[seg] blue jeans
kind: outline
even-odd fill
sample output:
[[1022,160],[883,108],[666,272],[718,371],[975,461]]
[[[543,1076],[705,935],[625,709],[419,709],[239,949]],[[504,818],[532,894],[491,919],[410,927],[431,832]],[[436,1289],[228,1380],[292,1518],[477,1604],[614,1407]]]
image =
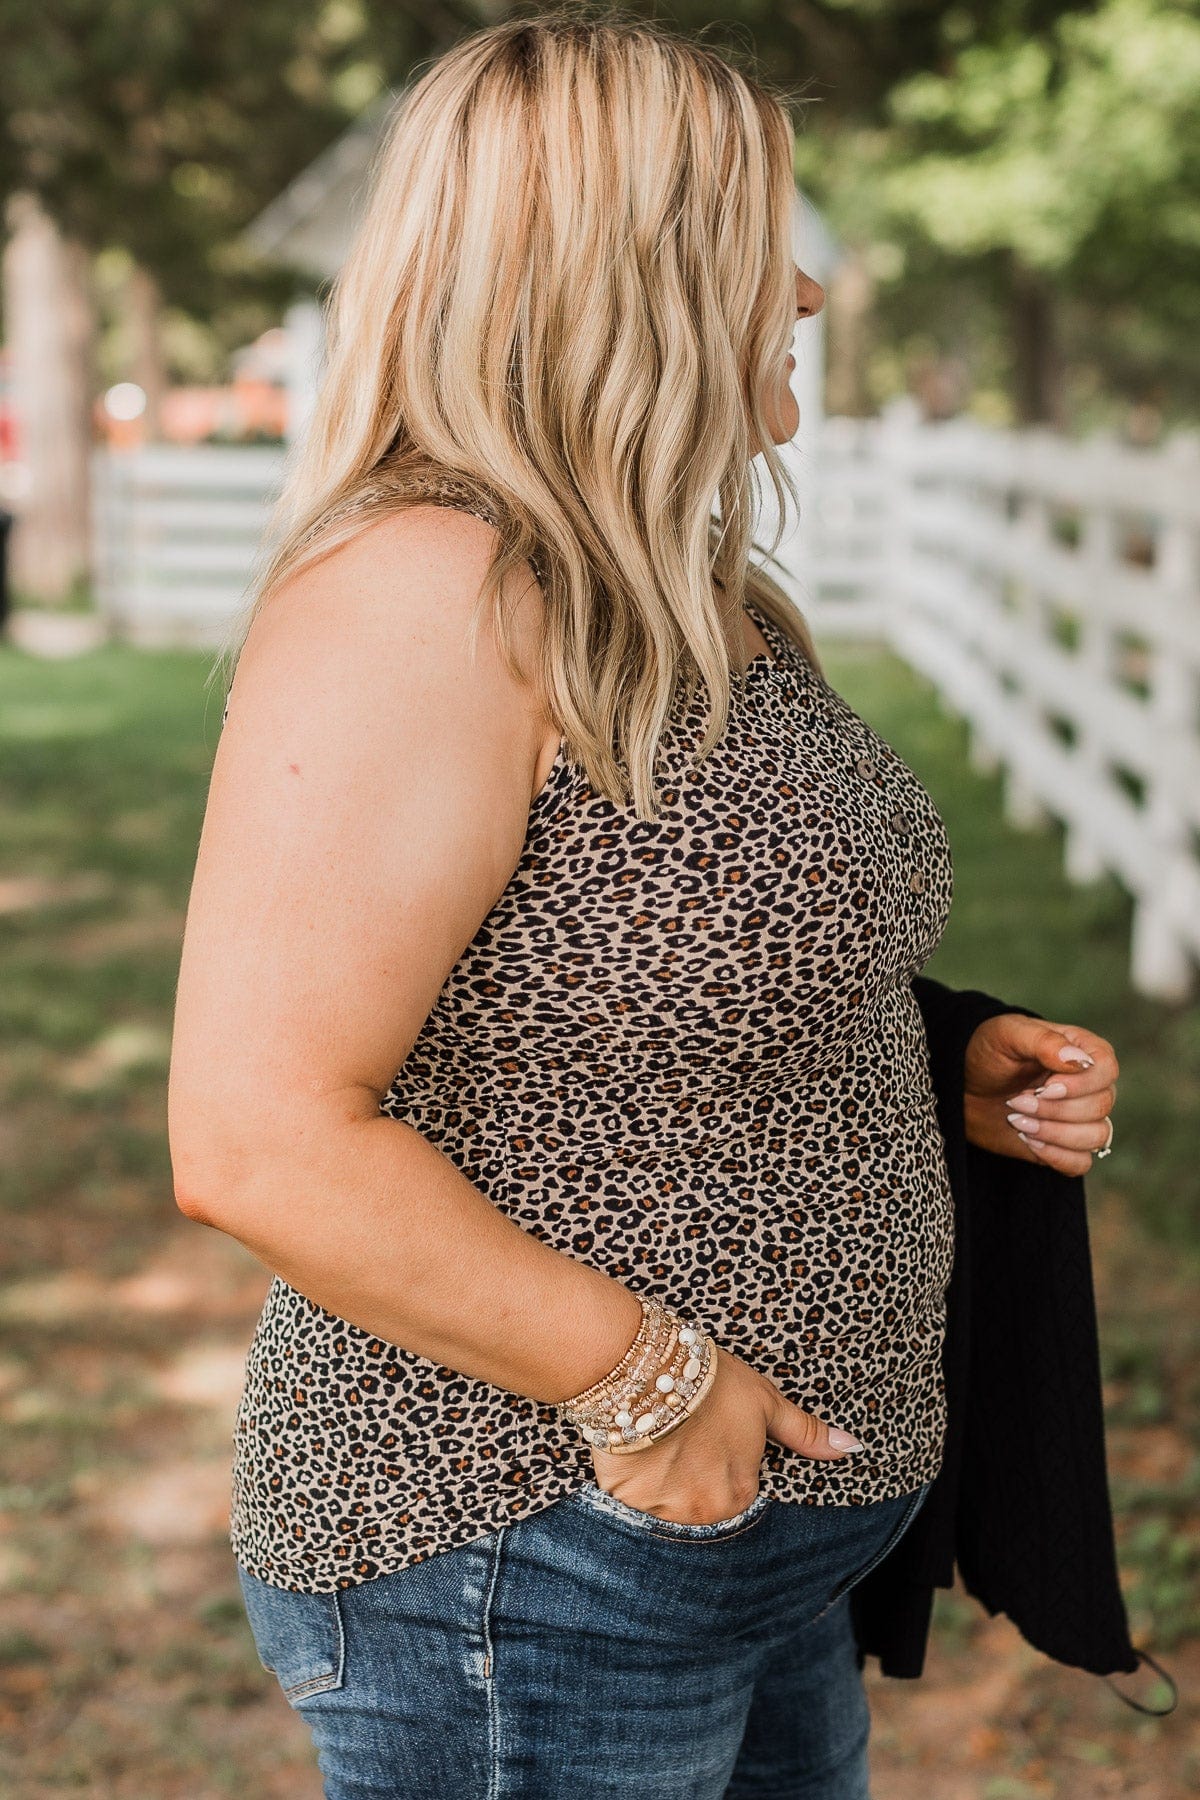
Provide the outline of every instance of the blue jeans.
[[850,1625],[848,1591],[891,1549],[915,1515],[930,1486],[865,1506],[784,1504],[760,1493],[743,1513],[709,1525],[675,1524],[635,1509],[588,1482],[561,1500],[477,1540],[335,1594],[292,1593],[237,1570],[259,1658],[309,1725],[329,1800],[787,1800],[868,1800],[868,1713]]

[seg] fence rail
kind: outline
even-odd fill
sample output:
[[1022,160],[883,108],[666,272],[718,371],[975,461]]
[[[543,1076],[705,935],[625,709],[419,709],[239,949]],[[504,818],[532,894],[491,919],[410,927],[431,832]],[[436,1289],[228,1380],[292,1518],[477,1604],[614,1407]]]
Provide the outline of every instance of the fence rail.
[[[902,404],[877,421],[827,420],[807,484],[806,550],[794,586],[818,637],[878,636],[931,680],[946,704],[969,721],[975,764],[1002,770],[1009,820],[1027,828],[1056,817],[1066,826],[1066,871],[1081,883],[1111,871],[1135,899],[1131,976],[1140,992],[1174,1000],[1187,995],[1200,955],[1200,450],[1190,437],[1156,451],[1136,451],[1103,441],[1074,444],[1045,433],[1002,433],[967,422],[924,425]],[[284,465],[281,450],[199,448],[97,458],[97,599],[116,629],[139,643],[215,643],[239,606]]]

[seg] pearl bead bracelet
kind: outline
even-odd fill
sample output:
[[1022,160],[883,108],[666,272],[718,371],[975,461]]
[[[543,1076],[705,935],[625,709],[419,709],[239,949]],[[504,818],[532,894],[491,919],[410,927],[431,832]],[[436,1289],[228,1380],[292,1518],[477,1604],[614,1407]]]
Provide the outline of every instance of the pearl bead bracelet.
[[588,1443],[614,1455],[647,1448],[692,1415],[711,1387],[716,1374],[716,1344],[700,1326],[688,1323],[656,1300],[640,1297],[643,1317],[637,1334],[619,1363],[606,1376],[581,1393],[556,1405],[560,1417],[580,1429]]

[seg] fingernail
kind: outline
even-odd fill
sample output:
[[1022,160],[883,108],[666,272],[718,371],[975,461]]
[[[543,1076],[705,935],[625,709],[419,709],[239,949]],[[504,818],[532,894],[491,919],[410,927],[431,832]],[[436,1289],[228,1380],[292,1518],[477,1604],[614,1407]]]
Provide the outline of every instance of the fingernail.
[[1092,1067],[1095,1061],[1080,1047],[1068,1044],[1059,1050],[1059,1060],[1075,1063],[1082,1067]]
[[831,1448],[840,1451],[858,1451],[865,1447],[849,1433],[839,1428],[830,1428],[828,1432],[828,1440]]
[[1034,1090],[1034,1094],[1039,1097],[1054,1098],[1066,1097],[1069,1091],[1065,1083],[1058,1081],[1051,1081]]
[[1009,1113],[1007,1116],[1008,1122],[1022,1134],[1027,1132],[1032,1133],[1039,1130],[1041,1124],[1038,1120],[1019,1113]]
[[1020,1112],[1032,1114],[1037,1112],[1038,1102],[1034,1094],[1029,1092],[1024,1092],[1011,1097],[1008,1104]]

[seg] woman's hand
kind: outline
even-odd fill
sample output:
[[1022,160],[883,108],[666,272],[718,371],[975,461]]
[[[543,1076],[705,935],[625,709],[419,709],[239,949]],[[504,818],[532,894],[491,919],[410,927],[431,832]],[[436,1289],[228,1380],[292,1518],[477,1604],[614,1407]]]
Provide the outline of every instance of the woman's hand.
[[863,1448],[850,1434],[821,1421],[786,1399],[774,1383],[740,1358],[718,1347],[716,1374],[711,1388],[694,1413],[650,1448],[619,1455],[592,1449],[598,1486],[634,1508],[678,1523],[713,1523],[733,1517],[751,1504],[758,1492],[760,1466],[768,1436],[802,1454],[818,1460],[836,1460]]
[[966,1049],[964,1106],[967,1139],[978,1147],[1023,1160],[1042,1162],[1068,1176],[1084,1175],[1090,1170],[1095,1152],[1109,1144],[1109,1116],[1115,1103],[1118,1062],[1110,1042],[1081,1027],[1005,1012],[983,1022],[974,1032]]

